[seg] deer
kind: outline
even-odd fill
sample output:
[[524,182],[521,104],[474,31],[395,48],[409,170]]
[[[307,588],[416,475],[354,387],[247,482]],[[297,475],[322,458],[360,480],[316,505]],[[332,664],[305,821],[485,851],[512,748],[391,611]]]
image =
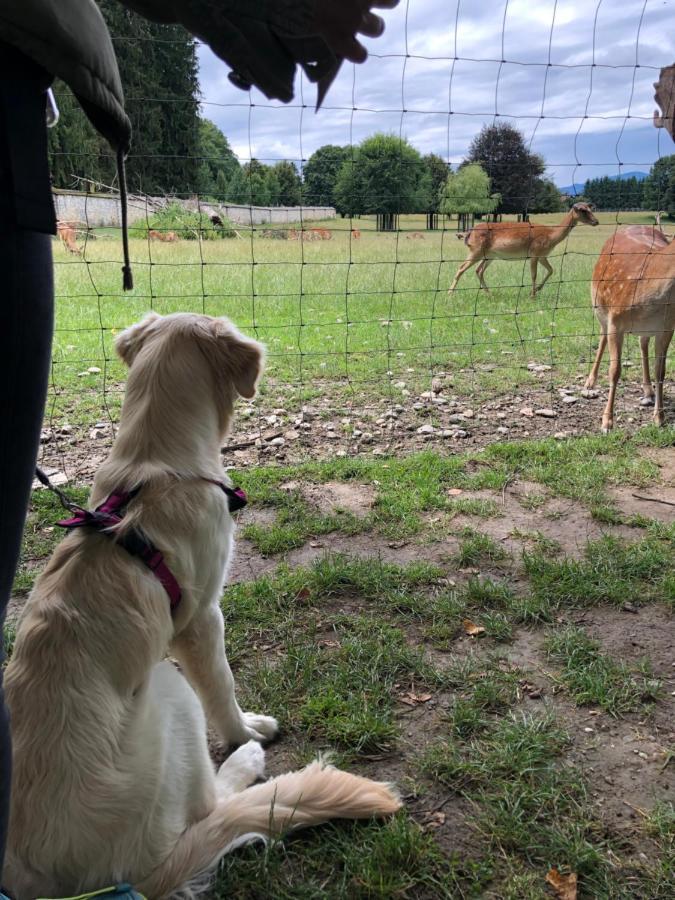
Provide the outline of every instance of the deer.
[[[481,259],[476,271],[481,288],[490,293],[483,275],[494,258],[510,260],[529,258],[532,281],[532,298],[543,288],[553,271],[547,257],[556,246],[568,236],[573,228],[579,224],[594,226],[600,224],[587,203],[577,203],[572,207],[559,225],[554,226],[533,224],[529,222],[515,223],[479,223],[463,236],[464,242],[469,249],[469,255],[458,269],[448,294],[454,291],[461,276]],[[536,280],[539,262],[548,272],[537,287]]]
[[[621,371],[621,360],[624,335],[632,332],[640,337],[643,379],[643,405],[654,403],[653,421],[660,426],[664,425],[663,392],[668,348],[675,330],[675,243],[654,226],[633,225],[620,228],[607,240],[595,265],[591,283],[591,301],[601,329],[601,338],[594,363],[586,383],[587,389],[595,386],[599,367],[605,348],[609,347],[610,359],[609,376],[610,384],[607,402],[602,418],[602,433],[609,433],[613,427],[615,394]],[[648,347],[650,336],[655,340],[655,385],[653,390],[649,370]]]
[[82,256],[83,251],[78,247],[76,241],[78,224],[73,222],[57,221],[57,234],[69,252],[77,255]]

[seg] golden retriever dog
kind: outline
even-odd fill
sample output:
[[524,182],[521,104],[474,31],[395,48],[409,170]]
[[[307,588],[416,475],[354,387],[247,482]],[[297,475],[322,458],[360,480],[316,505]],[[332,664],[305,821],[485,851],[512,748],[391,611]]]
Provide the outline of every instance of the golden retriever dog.
[[[11,713],[14,757],[8,855],[3,886],[14,900],[70,896],[125,881],[150,898],[190,897],[204,885],[204,876],[227,851],[249,840],[279,835],[291,828],[314,825],[332,819],[391,815],[401,804],[391,787],[315,762],[304,769],[257,784],[263,774],[264,752],[259,743],[276,736],[275,718],[240,710],[224,648],[224,625],[219,603],[232,551],[233,525],[219,452],[230,422],[236,397],[253,398],[263,362],[262,346],[239,333],[227,319],[179,313],[161,317],[153,313],[118,336],[115,348],[130,370],[118,436],[110,455],[97,474],[91,497],[91,508],[105,506],[112,496],[123,496],[127,507],[114,528],[74,527],[54,553],[27,602],[6,676],[6,694]],[[128,548],[130,534],[150,542],[179,587],[181,601],[174,604],[154,562],[133,555]],[[226,745],[241,745],[216,772],[208,753],[206,718]],[[169,654],[179,661],[182,672],[164,658]]]

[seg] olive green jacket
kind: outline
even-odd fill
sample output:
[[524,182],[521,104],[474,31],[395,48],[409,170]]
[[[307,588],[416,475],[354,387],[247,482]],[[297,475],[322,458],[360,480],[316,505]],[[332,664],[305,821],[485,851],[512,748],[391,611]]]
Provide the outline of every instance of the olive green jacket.
[[[296,64],[301,64],[311,81],[319,81],[319,103],[340,65],[320,37],[311,34],[313,0],[120,0],[124,5],[157,22],[181,24],[211,47],[233,70],[229,78],[244,90],[254,84],[269,97],[287,102],[292,99]],[[116,149],[126,152],[130,143],[131,125],[124,111],[123,92],[112,42],[102,15],[93,0],[3,0],[0,4],[0,41],[11,44],[70,86],[91,121]]]

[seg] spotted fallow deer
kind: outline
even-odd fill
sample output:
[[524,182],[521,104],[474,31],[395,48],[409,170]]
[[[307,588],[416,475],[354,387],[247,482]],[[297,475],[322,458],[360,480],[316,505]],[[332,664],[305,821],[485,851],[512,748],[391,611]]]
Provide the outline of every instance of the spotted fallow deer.
[[[494,259],[512,260],[529,258],[532,281],[532,297],[541,289],[554,271],[546,258],[556,246],[567,237],[577,224],[596,226],[600,224],[587,203],[577,203],[570,210],[559,225],[553,226],[533,224],[528,222],[514,223],[478,223],[463,237],[470,254],[458,269],[448,293],[452,293],[462,275],[480,260],[476,272],[481,288],[489,292],[484,279],[485,270]],[[548,272],[540,285],[536,285],[537,268],[540,262]]]
[[[609,395],[602,419],[602,430],[606,433],[612,429],[615,394],[621,371],[621,358],[624,335],[630,333],[639,335],[642,355],[644,394],[647,402],[654,393],[654,422],[659,425],[664,425],[663,394],[667,351],[675,329],[675,244],[655,227],[634,225],[621,228],[606,241],[594,269],[591,285],[591,299],[602,333],[597,355],[586,385],[591,388],[595,385],[601,359],[606,345],[610,351]],[[652,391],[648,359],[648,343],[651,336],[655,340],[655,392]]]

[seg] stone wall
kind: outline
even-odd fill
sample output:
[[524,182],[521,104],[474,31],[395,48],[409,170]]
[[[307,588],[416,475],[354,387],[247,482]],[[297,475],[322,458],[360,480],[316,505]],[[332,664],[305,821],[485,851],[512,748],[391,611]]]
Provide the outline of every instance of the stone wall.
[[[200,210],[210,215],[215,213],[243,226],[251,226],[263,224],[276,224],[297,223],[335,218],[337,212],[331,207],[261,207],[225,204],[217,205],[202,203],[194,199],[178,200],[171,198],[130,196],[128,200],[128,219],[130,224],[144,219],[171,202],[178,202],[191,210]],[[90,227],[121,227],[121,216],[119,198],[114,195],[59,191],[53,192],[58,220],[86,224]]]

